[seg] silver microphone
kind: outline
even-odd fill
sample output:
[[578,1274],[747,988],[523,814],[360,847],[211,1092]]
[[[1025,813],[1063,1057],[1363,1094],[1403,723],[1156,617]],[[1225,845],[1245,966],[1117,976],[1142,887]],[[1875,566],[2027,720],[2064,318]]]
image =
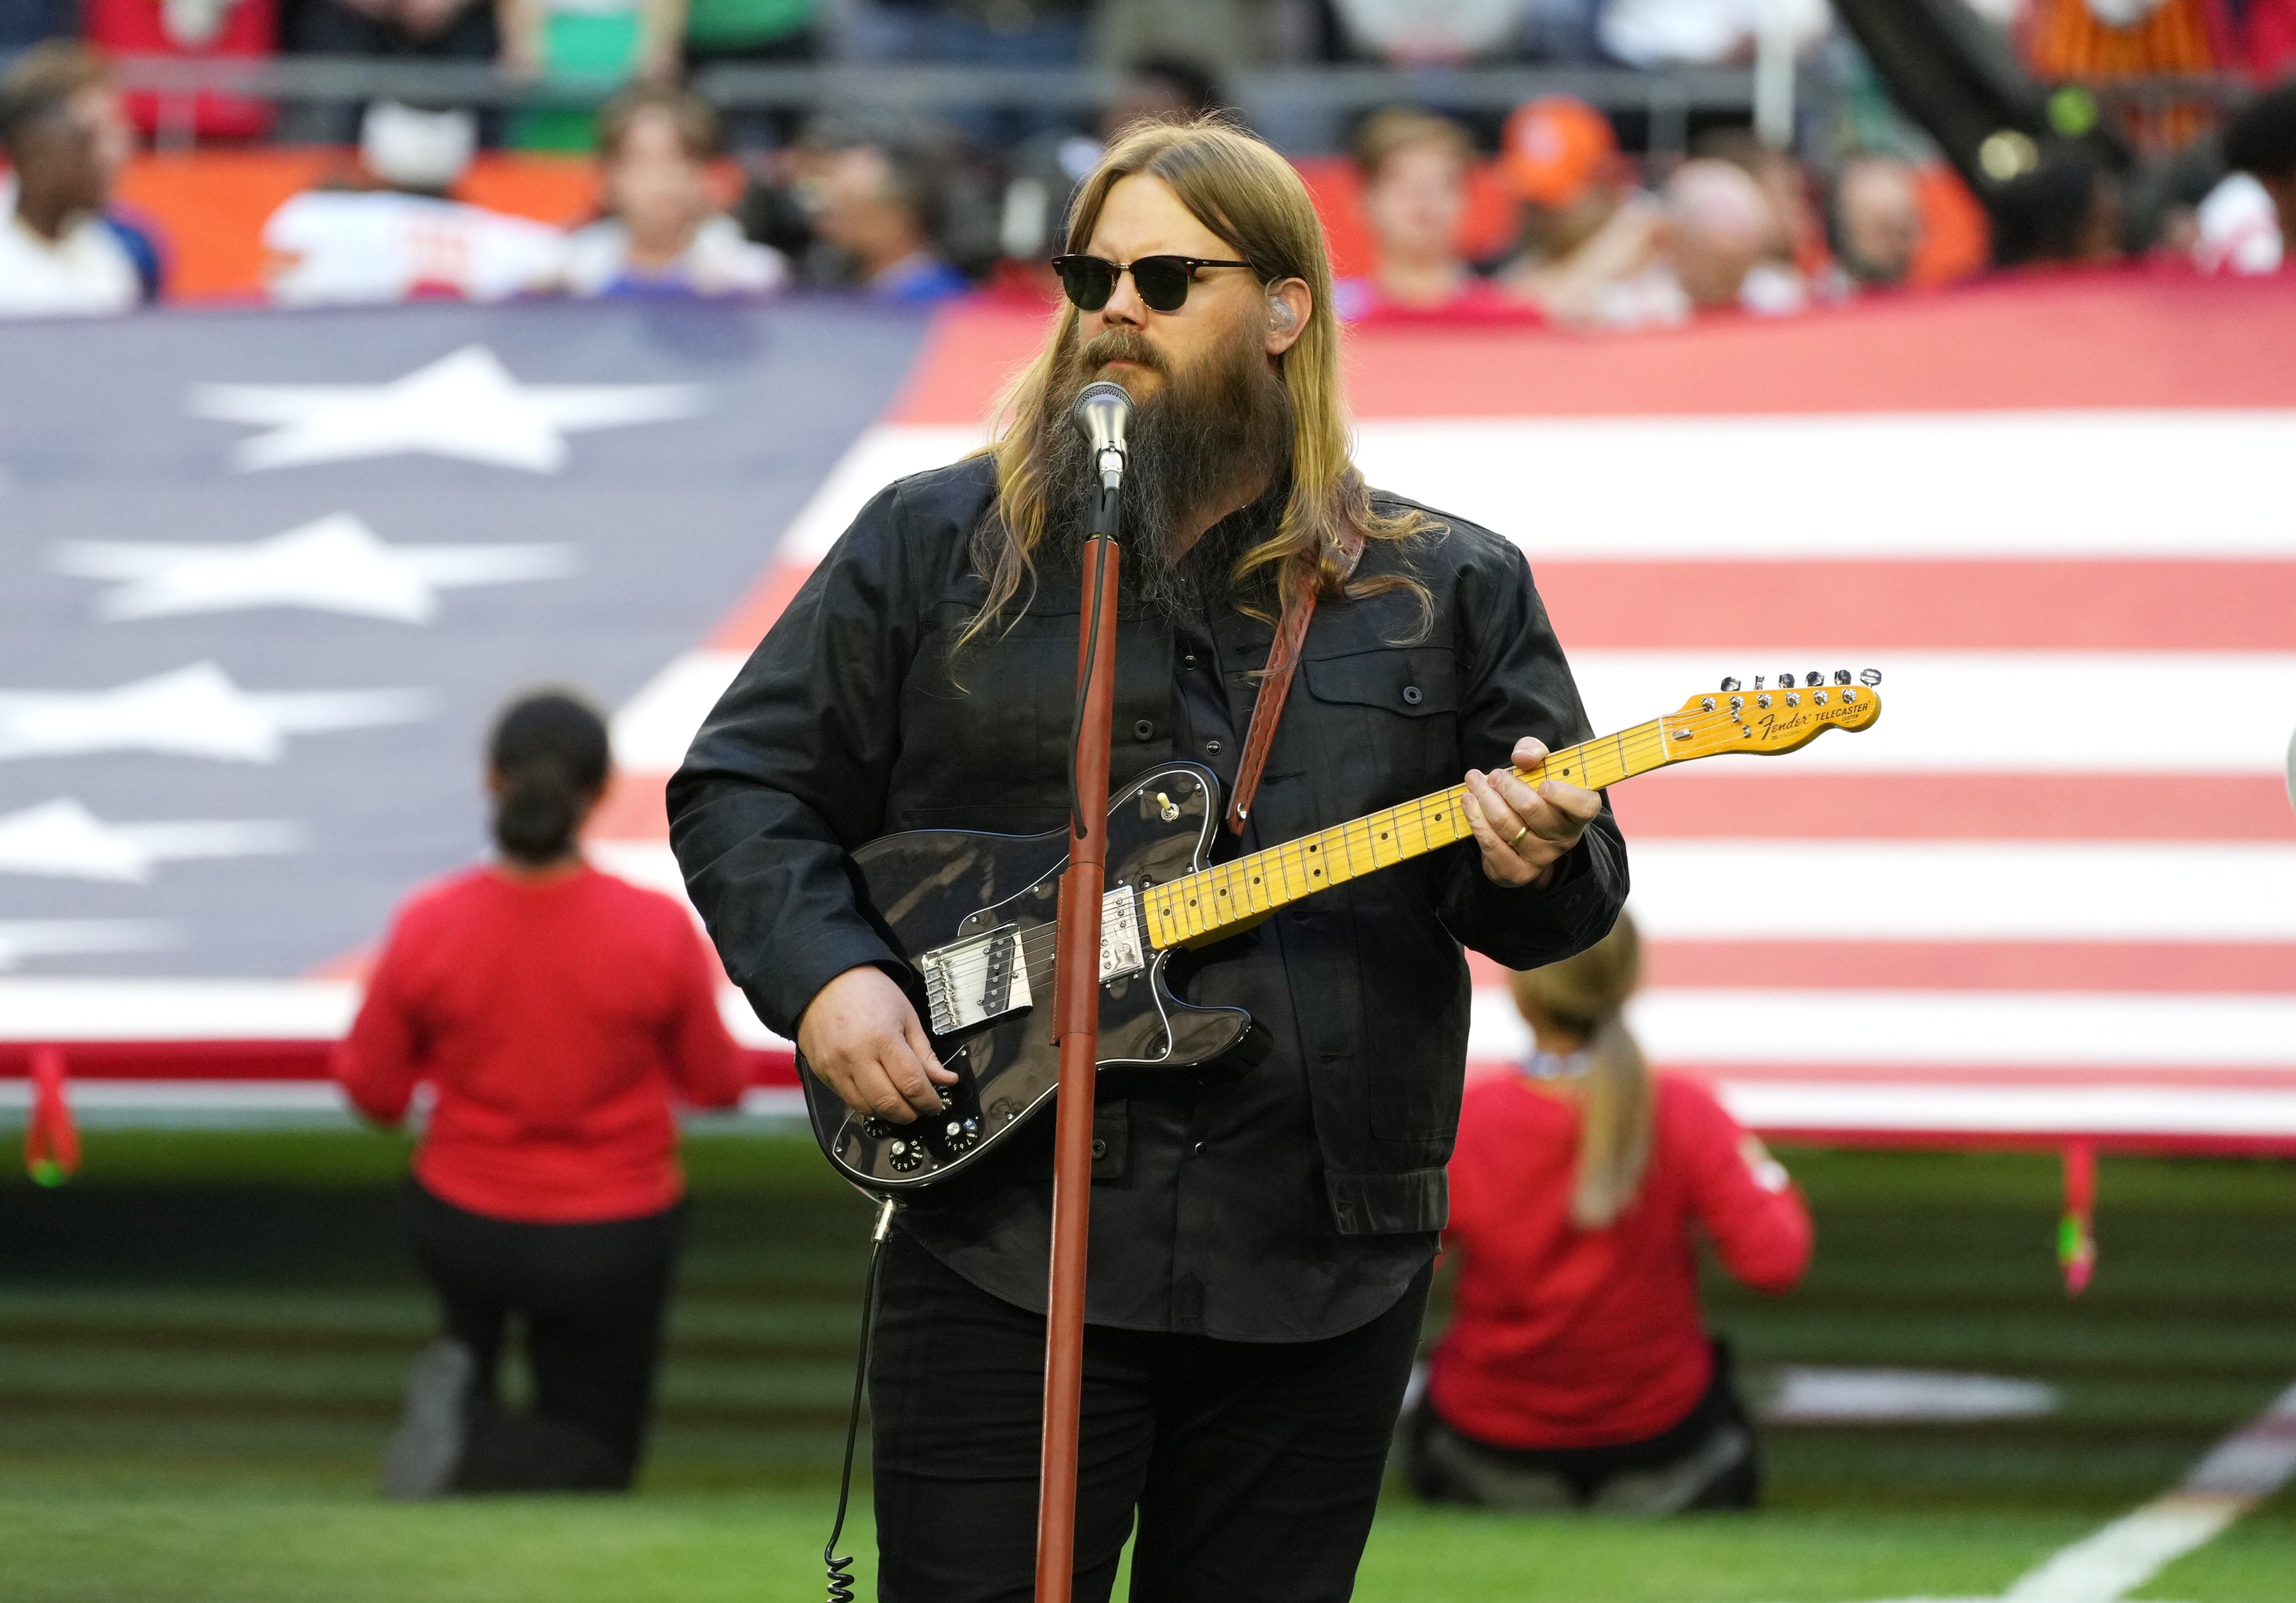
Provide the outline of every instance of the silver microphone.
[[1132,398],[1121,385],[1104,379],[1084,387],[1070,408],[1071,420],[1088,442],[1104,489],[1113,492],[1119,487],[1128,462],[1127,429],[1135,406]]

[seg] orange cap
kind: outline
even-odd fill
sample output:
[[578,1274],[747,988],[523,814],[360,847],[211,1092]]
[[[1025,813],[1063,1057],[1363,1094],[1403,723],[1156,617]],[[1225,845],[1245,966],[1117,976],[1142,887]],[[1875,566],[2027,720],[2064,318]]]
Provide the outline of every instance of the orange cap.
[[1605,116],[1587,103],[1570,96],[1546,96],[1529,102],[1512,113],[1505,124],[1502,144],[1505,173],[1509,185],[1519,198],[1542,206],[1562,207],[1579,198],[1615,162],[1618,149],[1614,132]]

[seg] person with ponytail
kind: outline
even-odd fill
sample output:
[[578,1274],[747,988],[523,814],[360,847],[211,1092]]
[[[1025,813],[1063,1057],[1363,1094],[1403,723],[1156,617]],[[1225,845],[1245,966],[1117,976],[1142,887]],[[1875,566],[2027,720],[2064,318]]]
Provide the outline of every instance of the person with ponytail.
[[1623,1017],[1641,973],[1637,932],[1624,913],[1608,936],[1574,958],[1513,975],[1513,992],[1536,1044],[1517,1071],[1469,1087],[1449,1172],[1451,1214],[1444,1245],[1456,1268],[1452,1323],[1431,1353],[1424,1388],[1403,1423],[1410,1482],[1426,1499],[1529,1510],[1587,1508],[1633,1515],[1754,1506],[1759,1487],[1754,1436],[1723,1348],[1705,1333],[1698,1303],[1697,1237],[1702,1232],[1730,1274],[1760,1293],[1783,1294],[1799,1280],[1813,1248],[1811,1221],[1794,1183],[1700,1080],[1651,1072]]
[[[402,1218],[419,1266],[442,1302],[445,1334],[418,1358],[383,1474],[386,1494],[405,1500],[462,1492],[627,1489],[641,1459],[670,1281],[685,1220],[673,1102],[730,1106],[743,1089],[742,1058],[717,1012],[718,972],[683,904],[594,870],[582,858],[578,838],[607,785],[610,750],[603,719],[580,698],[554,691],[521,697],[501,715],[491,737],[488,779],[498,858],[419,891],[398,910],[336,1068],[344,1093],[368,1119],[396,1126],[422,1083],[434,1097],[402,1196]],[[497,1400],[497,1375],[512,1322],[521,1329],[533,1406],[515,1410]]]

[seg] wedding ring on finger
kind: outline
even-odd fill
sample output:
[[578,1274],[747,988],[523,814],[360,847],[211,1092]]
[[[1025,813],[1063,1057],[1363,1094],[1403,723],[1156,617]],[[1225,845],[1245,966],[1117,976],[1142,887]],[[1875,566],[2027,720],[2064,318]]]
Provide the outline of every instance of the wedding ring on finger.
[[1516,848],[1521,841],[1529,831],[1529,826],[1525,822],[1506,843],[1510,850]]

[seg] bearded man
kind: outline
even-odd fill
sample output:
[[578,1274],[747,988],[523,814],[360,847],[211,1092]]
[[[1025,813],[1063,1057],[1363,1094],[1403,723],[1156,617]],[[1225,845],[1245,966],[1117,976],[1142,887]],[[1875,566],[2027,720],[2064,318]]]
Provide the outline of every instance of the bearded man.
[[[1221,854],[1255,850],[1467,779],[1476,838],[1342,885],[1190,957],[1175,984],[1192,1002],[1247,1008],[1266,1035],[1204,1073],[1103,1077],[1095,1127],[1075,1596],[1104,1600],[1137,1512],[1134,1599],[1334,1599],[1350,1593],[1426,1301],[1462,1086],[1470,995],[1462,943],[1519,968],[1575,954],[1609,930],[1628,891],[1624,847],[1599,795],[1551,780],[1536,788],[1472,765],[1531,764],[1587,733],[1578,695],[1518,550],[1489,531],[1365,488],[1348,456],[1326,246],[1308,193],[1286,162],[1249,136],[1216,122],[1143,125],[1116,143],[1075,201],[1061,269],[1071,303],[1012,393],[992,450],[882,491],[815,573],[709,719],[669,792],[673,840],[694,900],[755,1008],[853,1108],[899,1122],[939,1110],[943,1069],[911,1002],[916,983],[861,906],[847,854],[882,832],[931,826],[1022,834],[1065,823],[1082,539],[1095,479],[1067,414],[1084,383],[1113,378],[1139,401],[1124,489],[1127,552],[1118,629],[1114,782],[1182,757],[1233,781],[1278,625],[1316,596],[1255,803]],[[871,1387],[881,1597],[947,1603],[1028,1599],[1032,1584],[1051,1188],[1049,1143],[1015,1141],[902,1209],[886,1249]]]

